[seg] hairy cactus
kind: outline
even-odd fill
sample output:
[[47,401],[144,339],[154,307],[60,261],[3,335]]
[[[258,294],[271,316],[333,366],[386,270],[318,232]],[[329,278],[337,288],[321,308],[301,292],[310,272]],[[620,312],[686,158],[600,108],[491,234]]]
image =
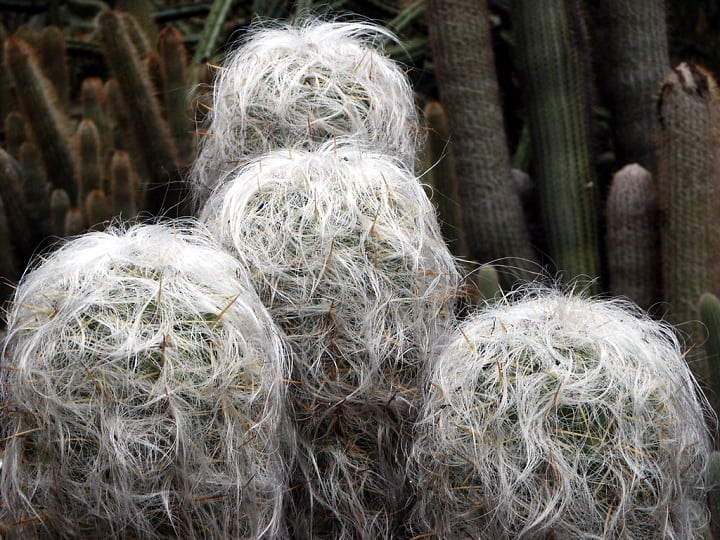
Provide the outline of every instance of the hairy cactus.
[[218,74],[213,101],[199,144],[199,154],[191,175],[196,196],[200,201],[239,163],[276,149],[293,148],[311,149],[333,139],[347,137],[367,145],[373,150],[396,156],[409,166],[414,164],[420,140],[419,122],[409,81],[399,65],[385,57],[381,47],[383,39],[394,39],[387,29],[367,23],[325,23],[311,20],[306,23],[275,28],[258,27],[248,33],[241,46],[228,57]]
[[522,294],[473,314],[463,322],[431,369],[430,388],[418,425],[418,437],[414,448],[419,502],[414,522],[417,536],[512,539],[517,538],[577,538],[692,539],[705,524],[705,475],[712,447],[705,421],[710,409],[687,365],[671,327],[653,321],[630,304],[620,301],[589,300],[544,289]]
[[292,494],[295,535],[302,538],[391,538],[401,533],[403,515],[411,496],[404,478],[404,459],[420,391],[422,373],[453,318],[453,309],[459,278],[453,258],[444,245],[431,203],[414,175],[390,157],[363,151],[352,144],[336,146],[331,142],[313,152],[298,150],[279,151],[251,161],[225,182],[209,199],[201,214],[213,233],[250,270],[261,298],[292,344],[296,353],[290,394],[298,431],[297,488]]
[[279,334],[240,267],[199,229],[153,225],[84,235],[64,245],[23,277],[11,307],[0,376],[3,417],[0,432],[5,447],[0,475],[0,519],[9,538],[127,536],[142,538],[272,538],[282,536],[281,506],[286,474],[286,446],[293,442],[284,413],[284,381],[288,371],[288,358]]

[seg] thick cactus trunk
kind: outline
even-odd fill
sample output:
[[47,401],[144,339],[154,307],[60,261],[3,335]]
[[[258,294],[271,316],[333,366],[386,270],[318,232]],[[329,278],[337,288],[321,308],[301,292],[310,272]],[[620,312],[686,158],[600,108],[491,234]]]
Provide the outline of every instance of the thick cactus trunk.
[[[663,85],[659,102],[660,144],[658,185],[660,195],[662,274],[663,299],[668,305],[667,319],[688,336],[696,351],[690,357],[697,358],[700,347],[705,340],[705,331],[699,321],[698,300],[705,291],[717,293],[720,284],[720,143],[717,126],[720,121],[720,110],[718,88],[711,75],[691,64],[683,63],[668,74]],[[702,379],[707,378],[707,366],[695,364]]]
[[486,0],[429,0],[427,5],[432,51],[441,100],[446,111],[451,132],[450,146],[456,165],[465,234],[469,255],[484,262],[495,261],[517,267],[519,277],[528,278],[534,265],[534,255],[530,247],[518,195],[514,188],[501,108],[490,33],[488,8]]
[[[583,14],[577,0],[544,0],[536,1],[516,0],[511,3],[520,73],[527,97],[533,160],[533,177],[538,184],[542,219],[547,237],[549,255],[566,281],[585,283],[600,276],[599,242],[597,229],[596,184],[591,152],[592,142],[591,115],[591,79],[589,54]],[[590,290],[597,291],[597,283]]]

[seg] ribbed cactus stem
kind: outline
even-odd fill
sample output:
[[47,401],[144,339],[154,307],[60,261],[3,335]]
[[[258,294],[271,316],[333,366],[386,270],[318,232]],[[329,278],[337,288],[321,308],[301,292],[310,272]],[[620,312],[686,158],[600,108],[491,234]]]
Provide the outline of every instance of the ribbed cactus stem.
[[101,155],[101,144],[99,131],[92,120],[85,118],[80,121],[77,132],[81,158],[80,163],[79,204],[85,201],[85,197],[94,189],[101,189],[103,185],[103,167]]
[[115,214],[126,220],[132,218],[137,214],[136,187],[137,182],[135,172],[132,166],[132,162],[128,153],[121,150],[116,150],[113,155],[110,166],[110,196],[111,204]]
[[50,186],[40,151],[36,144],[31,141],[26,141],[20,147],[20,164],[24,173],[25,180],[23,188],[27,211],[27,217],[34,234],[36,241],[40,241],[45,237],[51,234],[50,223]]
[[626,296],[647,311],[660,300],[660,282],[658,268],[660,257],[660,242],[658,228],[658,203],[657,188],[649,171],[636,163],[624,167],[613,176],[606,204],[607,232],[606,243],[611,292],[615,295]]
[[28,44],[16,37],[11,37],[6,41],[5,60],[9,67],[16,88],[21,89],[17,94],[22,110],[40,150],[47,170],[53,173],[52,177],[58,187],[65,189],[73,201],[77,199],[77,163],[72,144],[72,132],[69,120],[62,110],[55,90],[42,73],[34,53]]
[[53,26],[49,26],[44,28],[40,35],[39,42],[39,51],[40,59],[44,73],[53,85],[58,96],[59,102],[66,110],[69,107],[70,99],[70,79],[67,61],[67,49],[65,39],[63,32],[60,28]]
[[114,73],[124,101],[128,110],[132,111],[133,120],[131,124],[135,132],[139,148],[148,166],[152,179],[159,186],[153,186],[151,193],[158,196],[161,200],[165,198],[165,190],[160,188],[177,175],[177,154],[168,125],[163,117],[147,73],[123,23],[121,14],[111,11],[104,11],[98,17],[101,40],[109,63]]
[[[690,338],[689,346],[699,348],[705,339],[704,330],[699,322],[698,300],[704,292],[717,292],[720,286],[720,141],[717,127],[720,120],[717,85],[710,74],[692,64],[682,63],[668,74],[664,82],[658,104],[660,144],[658,184],[660,194],[662,278],[663,299],[668,307],[667,319],[674,324],[681,325],[681,331]],[[693,363],[703,381],[708,377],[707,367]]]
[[36,246],[35,239],[27,217],[27,211],[23,191],[24,178],[22,170],[18,162],[0,147],[0,197],[4,202],[5,213],[17,253],[21,260],[25,262],[29,260]]
[[530,246],[518,196],[513,186],[509,153],[507,147],[491,40],[487,0],[430,0],[427,5],[431,44],[440,95],[452,131],[449,148],[455,160],[466,241],[470,255],[482,261],[497,261],[517,267],[519,276],[530,279],[534,256]]
[[599,63],[598,83],[607,95],[612,115],[614,147],[618,163],[638,163],[655,175],[657,171],[657,142],[655,134],[657,92],[662,80],[670,67],[666,18],[665,0],[604,0],[596,3],[598,27],[602,33],[598,36],[603,62]]
[[89,77],[82,81],[80,93],[80,100],[82,108],[82,117],[91,120],[99,131],[102,145],[106,152],[114,146],[113,135],[108,115],[104,109],[106,97],[104,83],[100,78],[94,77]]
[[188,101],[188,57],[183,34],[173,26],[167,26],[160,33],[158,47],[162,64],[163,82],[164,86],[163,90],[164,100],[171,131],[179,150],[181,163],[189,163],[192,159],[192,140]]
[[[594,280],[600,276],[600,253],[597,227],[596,186],[591,150],[592,138],[591,118],[592,114],[590,61],[584,19],[578,0],[541,0],[534,2],[515,0],[511,3],[521,80],[527,97],[533,161],[533,179],[537,182],[542,216],[550,257],[566,281]],[[590,289],[598,291],[597,284]]]
[[58,237],[64,237],[66,228],[65,227],[66,217],[70,209],[70,199],[67,193],[62,189],[55,189],[51,192],[50,199],[50,225],[52,234]]

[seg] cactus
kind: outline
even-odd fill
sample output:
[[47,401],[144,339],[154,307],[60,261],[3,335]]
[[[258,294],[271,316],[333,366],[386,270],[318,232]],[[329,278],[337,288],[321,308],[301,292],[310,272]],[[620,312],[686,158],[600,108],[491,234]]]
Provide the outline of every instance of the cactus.
[[51,233],[57,237],[61,237],[65,236],[67,216],[70,210],[70,199],[67,193],[61,189],[54,189],[50,195],[50,225]]
[[530,290],[470,315],[460,326],[431,369],[428,392],[421,412],[413,455],[419,502],[414,521],[415,537],[466,538],[694,538],[704,525],[705,475],[712,447],[705,421],[711,411],[685,361],[680,345],[670,328],[649,318],[628,302],[585,299],[542,289]]
[[600,252],[597,222],[596,184],[592,158],[591,93],[591,75],[589,69],[589,55],[583,15],[578,0],[544,0],[532,3],[516,0],[512,2],[512,17],[517,43],[518,66],[527,98],[533,161],[533,177],[538,185],[542,219],[547,240],[549,255],[564,280],[589,284],[589,291],[599,292]]
[[50,186],[46,172],[42,162],[41,154],[36,144],[31,141],[26,141],[21,145],[19,161],[24,174],[23,194],[27,211],[27,219],[32,231],[35,231],[35,241],[39,243],[51,233],[49,220],[50,210]]
[[[106,99],[104,83],[100,78],[94,77],[89,77],[82,81],[80,93],[80,99],[82,110],[82,118],[92,121],[96,127],[99,133],[101,141],[101,145],[105,154],[108,154],[110,149],[114,147],[113,135],[108,115],[104,109]],[[103,158],[109,157],[104,154]]]
[[20,260],[24,262],[29,260],[36,246],[36,240],[33,236],[33,232],[28,223],[27,209],[23,192],[24,177],[23,172],[18,162],[0,147],[0,197],[3,202],[7,222],[12,235],[12,240]]
[[[663,299],[668,305],[667,320],[677,325],[689,338],[688,347],[699,347],[705,340],[704,330],[699,322],[698,300],[704,292],[716,292],[720,286],[720,160],[717,125],[720,120],[716,82],[708,73],[691,64],[683,63],[669,73],[665,79],[658,104],[659,116],[660,148],[658,181],[660,211],[663,218],[661,225],[661,243]],[[701,380],[708,381],[708,367],[706,363],[692,362]]]
[[16,159],[19,159],[19,148],[26,139],[26,134],[25,123],[21,114],[16,111],[11,111],[4,119],[5,150]]
[[404,455],[426,363],[432,361],[439,340],[452,321],[459,278],[453,258],[442,241],[434,210],[419,182],[392,157],[363,151],[355,144],[335,145],[332,141],[313,151],[295,149],[274,152],[251,161],[214,192],[201,213],[215,237],[251,271],[256,289],[278,325],[286,332],[296,352],[290,396],[298,432],[297,487],[292,494],[294,531],[302,537],[347,540],[353,538],[392,538],[400,535],[404,509],[412,497],[405,482]]
[[187,67],[188,63],[187,54],[184,44],[184,38],[180,31],[173,27],[166,27],[160,33],[158,49],[162,59],[163,87],[163,96],[171,131],[180,155],[181,162],[190,163],[192,155],[192,140],[190,136],[192,131],[190,121],[187,93],[188,78]]
[[121,150],[116,150],[113,154],[110,166],[110,196],[111,204],[115,214],[126,220],[134,218],[137,214],[136,191],[137,182],[136,177],[129,154]]
[[73,149],[70,122],[61,107],[55,90],[42,73],[34,52],[27,43],[17,37],[11,37],[6,41],[5,58],[16,89],[21,89],[16,95],[28,125],[32,131],[33,138],[42,154],[46,169],[51,175],[54,185],[65,190],[73,201],[77,201],[78,191],[77,184],[77,159]]
[[254,292],[244,271],[200,230],[176,223],[90,233],[64,244],[21,280],[8,318],[7,349],[0,377],[4,408],[0,434],[4,444],[3,466],[0,472],[0,518],[16,537],[100,537],[114,530],[135,538],[156,539],[180,536],[191,538],[283,538],[282,496],[292,440],[283,406],[289,358],[279,333]]
[[429,101],[425,107],[423,115],[426,129],[428,133],[424,150],[425,166],[427,170],[425,177],[432,190],[432,197],[437,206],[443,237],[455,255],[467,256],[465,241],[465,236],[463,230],[457,179],[453,157],[449,150],[450,133],[448,128],[447,119],[441,104],[436,101]]
[[441,98],[451,129],[450,150],[456,163],[459,196],[463,206],[462,216],[469,255],[483,262],[503,262],[517,267],[516,277],[531,278],[530,270],[534,265],[535,257],[530,247],[519,199],[513,185],[509,153],[505,139],[503,121],[491,42],[487,0],[433,0],[428,3],[428,17],[435,70]]
[[146,163],[153,185],[148,186],[151,198],[148,202],[155,213],[161,213],[162,209],[172,208],[178,201],[176,191],[165,192],[165,187],[176,180],[178,160],[176,150],[166,120],[162,117],[159,104],[155,96],[147,73],[129,36],[120,14],[110,11],[99,14],[98,21],[102,44],[127,108],[133,112],[131,125],[138,143],[138,149]]
[[658,210],[657,189],[650,173],[637,163],[624,167],[614,175],[610,188],[606,204],[607,230],[606,242],[611,292],[631,299],[647,311],[660,300],[660,287],[658,265],[660,258],[660,242],[658,230]]
[[[19,266],[16,259],[15,250],[12,239],[13,237],[12,231],[9,225],[2,198],[0,196],[0,251],[3,255],[0,259],[0,305],[5,305],[5,301],[12,295],[13,289],[11,283],[19,277]],[[0,342],[3,336],[0,333]]]
[[152,9],[153,9],[151,0],[119,0],[115,2],[115,10],[130,14],[132,18],[141,29],[146,39],[149,44],[155,44],[158,39],[158,32],[154,20]]
[[44,73],[53,86],[57,94],[59,103],[65,110],[69,108],[70,98],[70,89],[69,72],[67,64],[67,55],[65,39],[61,29],[54,26],[48,26],[43,29],[39,38],[38,50],[41,65]]
[[113,217],[111,203],[106,194],[100,189],[91,189],[87,195],[83,207],[85,221],[90,228],[97,228],[102,229],[102,225]]
[[588,5],[595,5],[598,25],[602,30],[597,42],[602,45],[599,54],[603,54],[603,61],[599,63],[600,70],[598,82],[608,96],[613,122],[614,148],[618,164],[638,163],[655,175],[657,171],[657,140],[655,135],[657,93],[662,80],[670,67],[667,32],[665,2],[661,0],[646,0],[639,2],[632,0],[606,0]]
[[[720,386],[720,301],[715,294],[706,292],[701,295],[698,308],[700,319],[704,325],[707,336],[704,342],[704,346],[708,365],[710,379],[709,380],[711,387],[716,393]],[[711,399],[717,400],[717,396],[711,394]],[[720,518],[720,514],[715,517]]]
[[101,143],[99,131],[92,120],[88,119],[82,119],[77,130],[77,137],[79,142],[80,154],[78,204],[82,205],[88,193],[95,189],[102,189],[104,184],[104,171],[103,162],[101,154]]

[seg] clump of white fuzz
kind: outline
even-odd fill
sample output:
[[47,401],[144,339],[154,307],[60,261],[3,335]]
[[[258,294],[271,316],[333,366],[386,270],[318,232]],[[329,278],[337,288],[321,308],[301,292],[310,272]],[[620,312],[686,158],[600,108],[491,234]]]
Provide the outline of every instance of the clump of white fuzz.
[[382,47],[383,40],[395,40],[388,30],[367,22],[327,22],[309,20],[304,23],[290,24],[279,27],[257,27],[250,30],[241,45],[231,53],[219,70],[213,93],[213,101],[199,140],[200,151],[191,175],[194,190],[200,200],[229,171],[246,160],[274,150],[301,146],[311,150],[329,140],[345,136],[361,141],[382,152],[399,157],[407,164],[413,166],[419,143],[419,122],[411,87],[406,75],[399,65],[385,56]]
[[585,299],[543,289],[508,304],[500,303],[473,314],[461,325],[433,368],[428,399],[422,412],[414,451],[419,501],[414,532],[442,537],[495,538],[574,538],[681,539],[695,537],[704,519],[704,478],[711,448],[705,422],[709,408],[688,368],[672,329],[652,320],[624,302]]
[[289,445],[283,382],[290,364],[278,332],[239,265],[198,228],[178,224],[141,226],[91,233],[70,241],[25,275],[18,287],[10,313],[1,373],[3,465],[0,475],[0,518],[8,528],[8,538],[50,537],[219,538],[274,538],[282,528],[282,496],[287,474],[281,435]]
[[459,279],[455,263],[441,238],[434,210],[415,176],[391,158],[355,148],[329,144],[315,151],[279,151],[247,164],[209,198],[202,215],[223,244],[251,270],[258,293],[276,321],[284,329],[296,352],[290,391],[299,432],[298,483],[303,487],[294,493],[296,530],[313,538],[392,538],[408,502],[404,473],[409,426],[418,405],[421,373],[451,323]]

